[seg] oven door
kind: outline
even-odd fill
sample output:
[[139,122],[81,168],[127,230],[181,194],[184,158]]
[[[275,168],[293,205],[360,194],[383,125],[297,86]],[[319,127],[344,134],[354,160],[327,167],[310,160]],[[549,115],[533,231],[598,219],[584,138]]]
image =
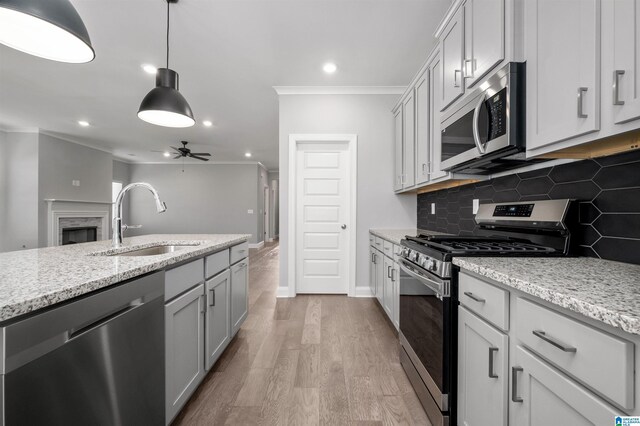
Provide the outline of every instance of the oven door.
[[400,259],[400,341],[417,372],[440,410],[446,412],[450,407],[449,399],[455,396],[449,395],[452,390],[452,376],[455,365],[452,342],[455,338],[453,312],[456,306],[449,293],[450,283],[403,259]]

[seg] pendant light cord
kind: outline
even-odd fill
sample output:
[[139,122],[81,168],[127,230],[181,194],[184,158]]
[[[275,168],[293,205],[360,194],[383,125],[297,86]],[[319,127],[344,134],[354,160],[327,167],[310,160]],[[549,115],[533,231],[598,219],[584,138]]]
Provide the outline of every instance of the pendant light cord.
[[169,67],[169,40],[170,20],[170,2],[171,1],[167,0],[167,33],[166,50],[166,54],[167,70]]

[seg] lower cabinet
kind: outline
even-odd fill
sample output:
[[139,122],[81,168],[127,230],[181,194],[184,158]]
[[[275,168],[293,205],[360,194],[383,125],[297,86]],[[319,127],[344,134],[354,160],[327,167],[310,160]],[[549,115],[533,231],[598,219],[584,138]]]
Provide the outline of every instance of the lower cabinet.
[[204,316],[205,312],[204,301],[204,284],[200,284],[172,301],[165,305],[165,316],[166,410],[166,422],[168,425],[189,398],[204,376]]
[[[371,294],[377,298],[378,302],[385,312],[397,330],[399,330],[399,285],[400,269],[396,260],[398,255],[399,247],[392,242],[375,237],[370,234],[370,241],[371,243],[369,255],[369,283]],[[383,242],[384,251],[380,251],[372,244],[377,239]]]
[[217,360],[226,347],[229,342],[231,337],[230,316],[230,287],[231,275],[228,269],[205,282],[206,297],[207,301],[205,327],[205,369],[208,371]]
[[370,247],[369,258],[369,286],[371,294],[375,296],[376,294],[376,272],[375,253],[375,249],[372,247]]
[[396,329],[399,330],[399,311],[400,293],[399,282],[400,270],[398,262],[394,262],[392,272],[392,276],[393,296],[393,310],[393,317],[392,321]]
[[604,425],[614,424],[614,417],[621,415],[620,411],[613,408],[522,347],[518,346],[515,351],[514,361],[515,365],[512,369],[512,390],[511,407],[512,419],[511,424],[521,426],[571,425],[573,426]]
[[231,275],[230,281],[231,289],[231,336],[235,336],[237,332],[246,318],[248,313],[248,261],[246,258],[230,267]]
[[384,306],[384,300],[383,302],[384,292],[384,260],[385,258],[381,251],[376,250],[374,254],[375,264],[376,288],[376,297],[381,306]]
[[466,309],[460,306],[458,317],[458,334],[459,338],[458,357],[458,420],[460,425],[487,426],[506,426],[508,422],[507,404],[508,378],[508,336],[500,332]]
[[383,302],[382,304],[385,311],[391,320],[393,320],[393,285],[391,277],[392,271],[394,265],[393,261],[386,256],[384,256],[384,265],[383,296]]

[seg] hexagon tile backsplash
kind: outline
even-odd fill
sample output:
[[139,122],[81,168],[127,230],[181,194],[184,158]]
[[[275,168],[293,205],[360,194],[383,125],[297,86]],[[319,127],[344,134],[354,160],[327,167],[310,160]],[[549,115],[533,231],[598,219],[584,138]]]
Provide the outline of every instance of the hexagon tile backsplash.
[[[579,225],[572,236],[579,247],[579,255],[640,264],[640,151],[633,151],[612,156],[576,162],[497,178],[460,187],[432,192],[418,195],[417,228],[470,236],[478,231],[472,211],[472,199],[479,199],[480,203],[572,198],[579,202]],[[430,214],[430,203],[436,203],[436,214]]]

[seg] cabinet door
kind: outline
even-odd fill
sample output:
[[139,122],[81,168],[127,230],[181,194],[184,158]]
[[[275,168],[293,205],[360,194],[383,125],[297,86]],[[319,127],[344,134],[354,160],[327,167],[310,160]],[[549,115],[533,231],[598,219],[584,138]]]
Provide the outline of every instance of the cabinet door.
[[442,62],[442,99],[441,110],[443,110],[464,93],[463,74],[462,75],[464,33],[463,22],[464,9],[460,7],[446,27],[441,36],[440,51]]
[[380,305],[384,307],[383,300],[384,278],[384,256],[381,252],[376,250],[374,254],[376,273],[376,296]]
[[244,259],[231,267],[231,336],[235,336],[235,335],[246,318],[248,311],[248,260]]
[[399,305],[400,301],[399,284],[400,269],[398,263],[394,262],[392,270],[392,277],[393,295],[392,293],[393,302],[392,307],[393,317],[392,321],[396,329],[399,330]]
[[372,296],[376,296],[376,271],[375,254],[375,250],[370,246],[369,263],[369,285]]
[[415,185],[415,101],[414,94],[412,91],[403,102],[403,180],[402,178],[403,188],[408,188]]
[[504,59],[505,41],[505,23],[504,0],[467,0],[464,7],[465,35],[465,57],[463,68],[467,88],[474,84]]
[[[640,5],[637,0],[611,0],[608,7],[613,7],[613,21],[610,25],[613,32],[613,42],[608,44],[613,50],[613,70],[611,74],[613,91],[612,102],[614,110],[614,123],[620,124],[640,117],[640,63],[638,59],[640,55]],[[605,74],[605,82],[607,77]]]
[[230,294],[229,290],[230,286],[230,271],[226,270],[206,282],[205,287],[207,303],[205,321],[205,332],[206,336],[205,341],[206,348],[205,367],[207,371],[213,366],[230,341],[230,311],[229,302]]
[[507,426],[508,356],[508,336],[496,330],[464,307],[460,307],[458,313],[458,338],[459,342],[458,361],[458,395],[459,399],[458,414],[459,424],[473,426]]
[[394,154],[395,158],[394,179],[394,190],[398,191],[402,189],[402,185],[403,165],[404,161],[403,156],[403,109],[401,105],[394,116],[394,121],[395,125],[394,132]]
[[534,149],[599,130],[600,120],[600,0],[565,0],[559,1],[537,0],[526,0],[525,5],[524,25],[525,53],[527,64],[527,150]]
[[391,271],[393,267],[393,263],[388,257],[384,256],[384,265],[383,304],[384,309],[388,316],[390,320],[393,320],[393,314],[392,310],[393,302],[393,295],[391,275]]
[[415,172],[416,178],[416,184],[422,184],[429,181],[430,165],[430,161],[429,157],[430,153],[429,145],[430,141],[429,128],[430,111],[429,108],[429,74],[428,69],[419,79],[415,87],[415,128],[416,168]]
[[430,96],[430,131],[431,167],[430,178],[432,180],[444,177],[449,173],[440,170],[442,148],[441,143],[441,128],[440,117],[442,93],[442,86],[441,81],[442,75],[441,70],[442,68],[440,59],[436,59],[429,69],[430,87],[431,91]]
[[620,415],[620,411],[615,409],[520,346],[517,346],[514,361],[515,365],[512,369],[512,391],[510,409],[512,415],[511,424],[522,426],[542,426],[555,425],[590,426],[614,424],[613,420],[616,415]]
[[189,398],[204,376],[204,285],[201,284],[165,306],[166,402],[166,418],[167,424],[172,420]]

